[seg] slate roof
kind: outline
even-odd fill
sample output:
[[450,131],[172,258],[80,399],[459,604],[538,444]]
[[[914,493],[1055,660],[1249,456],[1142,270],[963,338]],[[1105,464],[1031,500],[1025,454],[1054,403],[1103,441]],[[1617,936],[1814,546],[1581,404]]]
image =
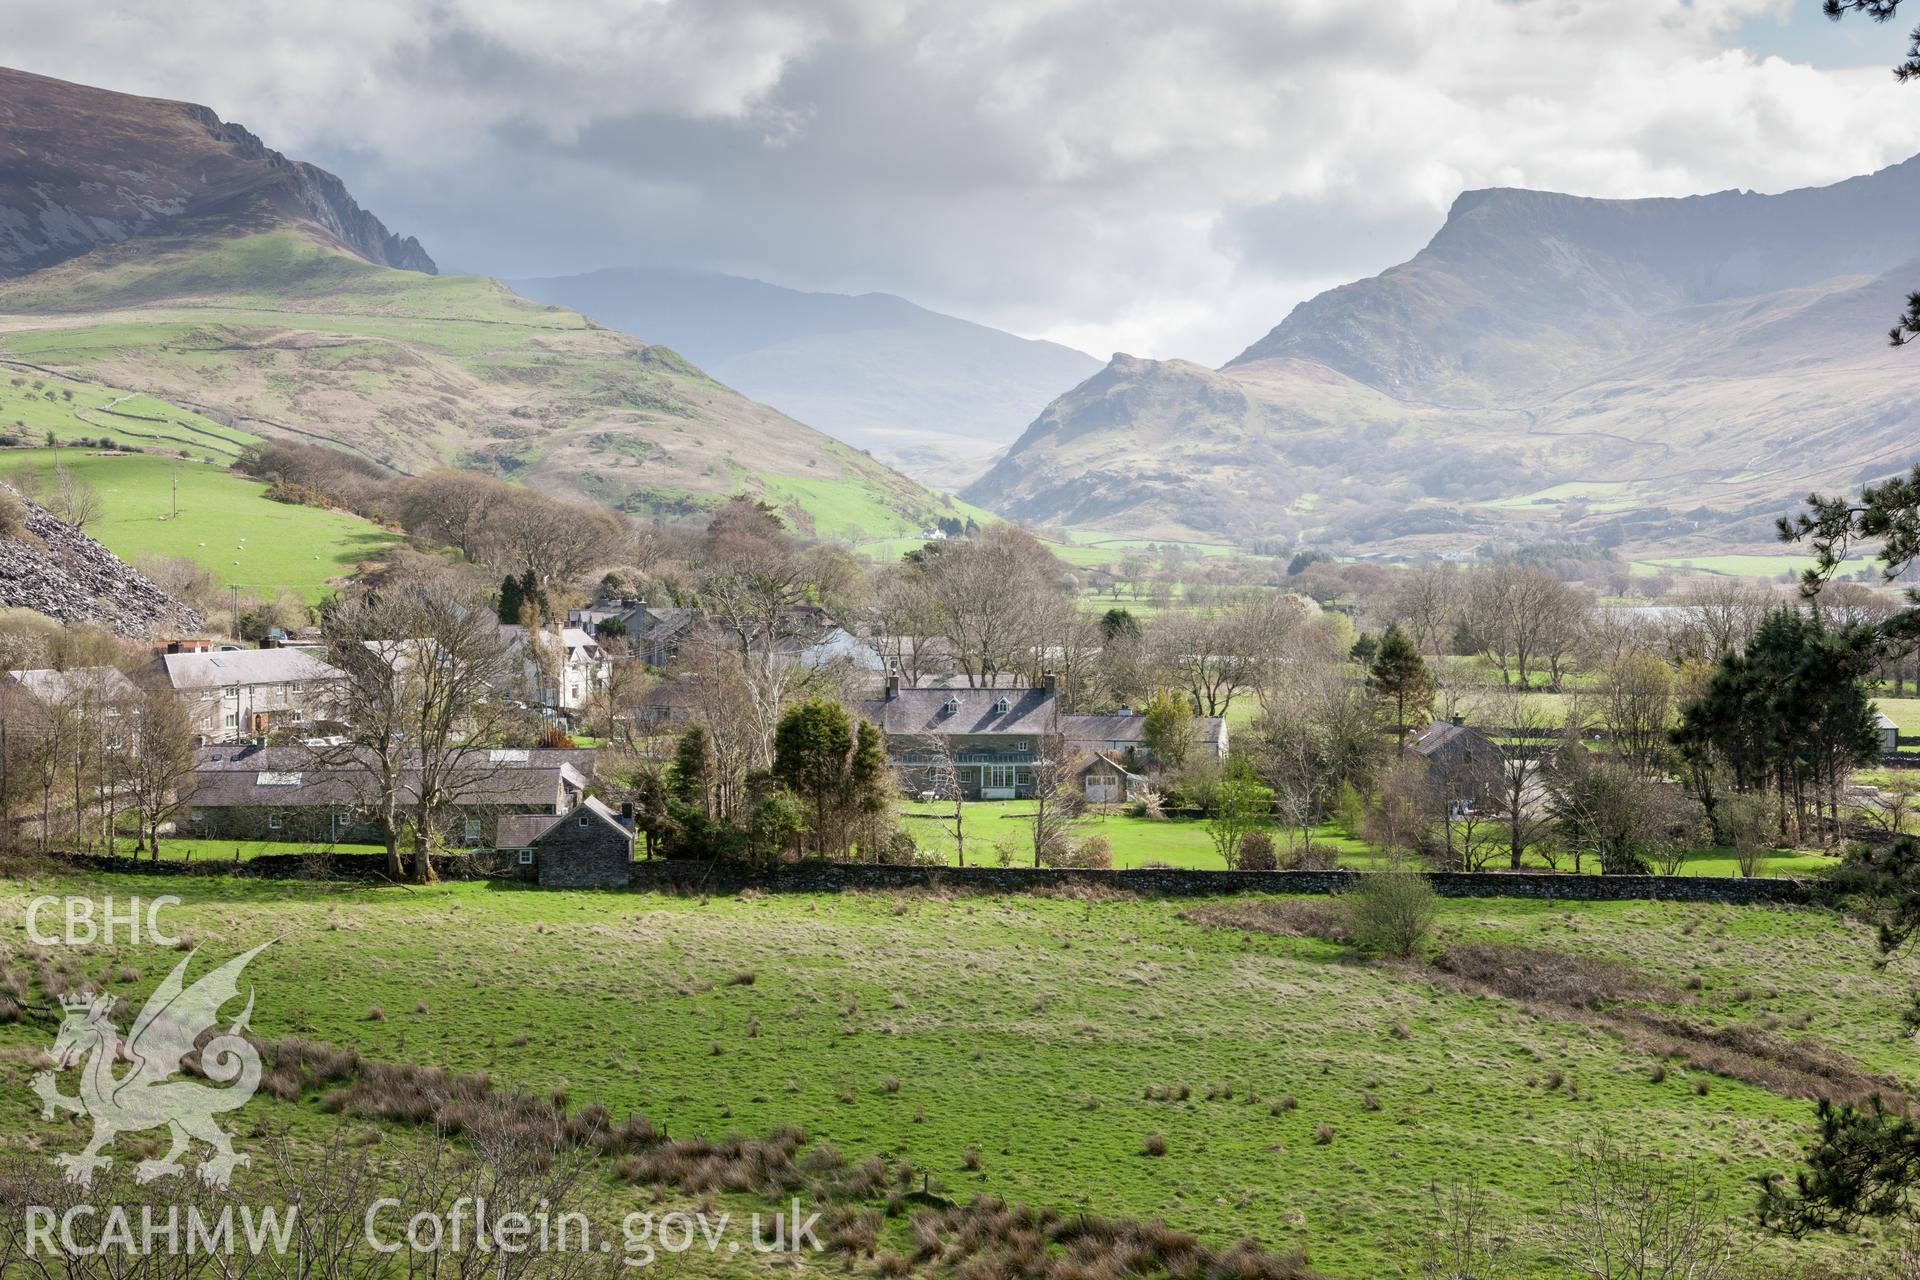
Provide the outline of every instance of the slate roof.
[[168,654],[163,656],[167,676],[174,690],[190,690],[252,684],[301,683],[339,679],[343,673],[299,647]]
[[[1112,714],[1108,715],[1069,715],[1061,717],[1061,732],[1071,741],[1140,743],[1144,740],[1146,716],[1139,714],[1125,715]],[[1196,739],[1211,742],[1220,741],[1226,722],[1223,717],[1197,717],[1194,722]]]
[[122,672],[112,667],[86,667],[66,670],[40,669],[10,670],[6,674],[10,681],[41,702],[51,704],[63,702],[76,692],[98,692],[114,697],[129,697],[137,693],[136,687]]
[[534,839],[542,834],[559,820],[557,816],[549,813],[533,814],[503,814],[496,821],[495,847],[503,849],[520,849],[530,847]]
[[632,832],[617,813],[596,797],[586,796],[566,812],[559,814],[503,814],[496,822],[495,848],[512,849],[534,847],[544,837],[582,812],[592,813],[620,833],[631,836]]
[[[197,751],[192,804],[198,808],[263,808],[350,807],[372,792],[370,769],[343,759],[329,761],[300,746],[242,750],[202,748]],[[568,763],[556,762],[499,767],[470,778],[458,799],[459,804],[554,811],[572,793],[584,792],[588,780]],[[411,803],[418,780],[411,770],[401,780],[402,803]]]
[[1485,742],[1485,737],[1469,727],[1446,721],[1436,720],[1408,743],[1411,750],[1425,757],[1430,757],[1442,748],[1457,740],[1469,742]]
[[[1039,688],[1019,689],[902,689],[893,697],[863,701],[856,706],[859,712],[889,735],[916,736],[981,735],[1048,735],[1062,732],[1065,718],[1058,714],[1058,697]],[[1009,704],[1005,712],[997,711],[996,704],[1004,698]],[[957,711],[946,710],[950,699],[958,703]]]

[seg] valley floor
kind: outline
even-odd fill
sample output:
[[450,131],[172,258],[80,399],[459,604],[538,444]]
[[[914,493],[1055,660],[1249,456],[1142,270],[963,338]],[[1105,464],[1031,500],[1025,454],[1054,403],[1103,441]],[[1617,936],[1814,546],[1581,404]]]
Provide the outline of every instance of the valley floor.
[[[37,894],[180,895],[165,922],[202,947],[194,971],[274,938],[249,971],[258,1034],[323,1039],[386,1060],[486,1072],[496,1081],[643,1112],[675,1135],[763,1134],[793,1124],[852,1158],[906,1158],[953,1198],[983,1192],[1061,1209],[1158,1218],[1222,1244],[1247,1234],[1270,1247],[1301,1245],[1324,1275],[1367,1280],[1396,1275],[1437,1183],[1481,1185],[1538,1276],[1573,1276],[1558,1218],[1568,1144],[1603,1132],[1710,1182],[1726,1212],[1750,1217],[1754,1176],[1790,1167],[1811,1134],[1811,1103],[1657,1055],[1600,1017],[1532,1011],[1496,993],[1466,990],[1427,966],[1366,963],[1335,941],[1260,932],[1193,902],[914,894],[689,898],[461,884],[412,889],[18,870],[0,885],[0,919],[15,968],[31,974],[65,958],[21,946],[26,905]],[[1699,1028],[1761,1025],[1794,1042],[1816,1041],[1913,1088],[1914,1058],[1897,1016],[1914,968],[1875,971],[1869,931],[1816,911],[1641,903],[1573,904],[1480,900],[1441,904],[1438,946],[1495,943],[1628,965],[1658,989],[1645,1000]],[[48,1153],[80,1146],[78,1125],[42,1122],[28,1082],[52,1029],[32,1020],[0,1027],[0,1132]],[[85,948],[70,967],[138,1003],[180,959],[181,949],[124,945]],[[312,1097],[278,1102],[262,1094],[234,1126],[243,1136],[280,1128],[317,1136],[337,1122]],[[1739,1241],[1754,1259],[1871,1258],[1866,1240],[1782,1242],[1742,1224]]]

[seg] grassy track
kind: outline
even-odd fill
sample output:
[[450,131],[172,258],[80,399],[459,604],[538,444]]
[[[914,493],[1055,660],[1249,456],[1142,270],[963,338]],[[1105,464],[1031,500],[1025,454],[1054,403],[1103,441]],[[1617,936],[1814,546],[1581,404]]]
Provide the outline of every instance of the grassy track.
[[[1188,903],[847,895],[694,899],[456,885],[412,890],[101,875],[86,891],[182,895],[169,926],[194,932],[212,959],[278,937],[250,970],[260,1034],[318,1036],[384,1058],[490,1072],[494,1079],[645,1111],[676,1134],[765,1131],[792,1122],[849,1154],[908,1157],[955,1195],[989,1192],[1062,1208],[1160,1217],[1223,1242],[1247,1232],[1269,1245],[1303,1244],[1328,1275],[1360,1280],[1389,1276],[1432,1180],[1478,1180],[1545,1276],[1560,1276],[1554,1197],[1566,1142],[1604,1128],[1707,1177],[1740,1211],[1756,1174],[1788,1166],[1809,1132],[1809,1105],[1671,1062],[1664,1078],[1618,1037],[1579,1021],[1529,1015],[1500,999],[1457,994],[1417,973],[1345,962],[1335,943],[1198,926],[1181,918]],[[1475,901],[1443,904],[1440,928],[1449,939],[1505,942],[1611,957],[1675,985],[1697,978],[1686,1015],[1710,1023],[1775,1019],[1791,1036],[1816,1035],[1869,1068],[1912,1076],[1912,1053],[1895,1031],[1911,965],[1875,973],[1867,931],[1818,913],[1702,906]],[[0,1027],[0,1130],[58,1150],[78,1145],[74,1126],[41,1123],[27,1084],[43,1027]],[[89,950],[85,967],[121,994],[144,995],[180,957],[176,951],[124,947]],[[80,888],[71,878],[0,881],[0,931],[16,940],[31,895]],[[316,1108],[255,1102],[254,1122],[323,1126]],[[1821,1241],[1792,1246],[1751,1235],[1742,1244],[1761,1259],[1835,1248]],[[1153,1085],[1189,1087],[1186,1101],[1148,1101]],[[1142,1155],[1145,1134],[1165,1135],[1164,1158]]]

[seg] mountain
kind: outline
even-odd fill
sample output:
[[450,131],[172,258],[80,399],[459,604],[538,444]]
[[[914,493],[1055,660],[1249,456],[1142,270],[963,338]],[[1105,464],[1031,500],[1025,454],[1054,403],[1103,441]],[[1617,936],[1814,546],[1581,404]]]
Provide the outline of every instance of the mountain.
[[953,485],[984,470],[991,455],[1011,442],[1042,407],[1101,368],[1097,359],[1059,344],[1025,338],[926,309],[895,296],[873,293],[856,296],[800,291],[727,275],[658,269],[610,269],[572,276],[508,282],[525,297],[569,307],[628,333],[666,343],[727,384],[851,444],[867,449],[927,483]]
[[11,264],[0,280],[0,362],[139,392],[254,434],[328,443],[406,473],[443,465],[487,469],[551,491],[584,495],[633,514],[691,514],[721,496],[752,491],[781,508],[802,531],[860,541],[912,536],[934,519],[966,510],[862,454],[720,383],[670,349],[636,341],[561,307],[530,302],[490,278],[436,275],[418,243],[393,236],[327,173],[282,157],[200,106],[140,98],[9,72],[0,76],[0,219]]
[[200,106],[111,93],[0,67],[0,276],[24,274],[104,246],[151,236],[181,236],[296,223],[375,264],[433,274],[436,265],[415,239],[393,236],[374,216],[359,207],[336,176],[268,149],[252,133]]
[[198,631],[203,620],[196,611],[177,601],[93,539],[61,521],[5,484],[0,486],[0,507],[25,513],[20,527],[0,522],[0,608],[28,608],[65,622],[92,622],[132,639],[188,634]]
[[1462,550],[1489,538],[1577,533],[1611,540],[1764,539],[1769,521],[1812,487],[1843,488],[1905,466],[1919,422],[1920,363],[1881,336],[1920,277],[1920,157],[1862,178],[1774,195],[1732,191],[1678,199],[1603,200],[1508,188],[1463,193],[1434,239],[1408,263],[1308,300],[1221,370],[1117,356],[1105,371],[1051,404],[989,474],[964,491],[969,500],[1034,521],[1168,537],[1308,539]]

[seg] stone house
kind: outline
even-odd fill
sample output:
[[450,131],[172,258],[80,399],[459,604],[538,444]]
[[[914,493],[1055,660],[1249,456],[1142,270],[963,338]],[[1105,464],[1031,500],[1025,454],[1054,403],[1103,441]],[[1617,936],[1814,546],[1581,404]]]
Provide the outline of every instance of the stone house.
[[1014,799],[1032,795],[1034,765],[1045,757],[1065,753],[1057,688],[1051,676],[1039,688],[979,689],[902,689],[898,677],[888,677],[883,697],[854,704],[855,712],[876,725],[885,735],[889,761],[909,793],[941,789],[941,773],[950,762],[961,794],[967,799]]
[[539,708],[569,713],[584,709],[592,695],[610,682],[612,671],[611,658],[592,634],[577,626],[562,627],[557,632],[502,623],[500,629],[520,667],[528,699]]
[[[182,833],[205,839],[265,840],[316,844],[378,843],[382,837],[369,809],[379,794],[374,771],[356,752],[317,751],[309,747],[202,747],[196,753],[189,805],[176,825]],[[460,771],[465,775],[442,836],[449,845],[494,847],[501,818],[519,814],[543,815],[549,819],[572,808],[586,792],[591,776],[566,759],[576,752],[528,750],[479,751]],[[401,806],[410,805],[419,782],[417,769],[401,775]]]
[[1485,804],[1501,787],[1505,778],[1505,756],[1499,747],[1479,731],[1455,722],[1437,720],[1407,743],[1409,752],[1428,762],[1427,783],[1441,801],[1455,812]]
[[518,867],[541,885],[570,888],[622,888],[630,883],[634,846],[633,818],[629,805],[616,813],[595,797],[585,797],[561,815],[515,815],[501,819],[497,848],[513,857]]

